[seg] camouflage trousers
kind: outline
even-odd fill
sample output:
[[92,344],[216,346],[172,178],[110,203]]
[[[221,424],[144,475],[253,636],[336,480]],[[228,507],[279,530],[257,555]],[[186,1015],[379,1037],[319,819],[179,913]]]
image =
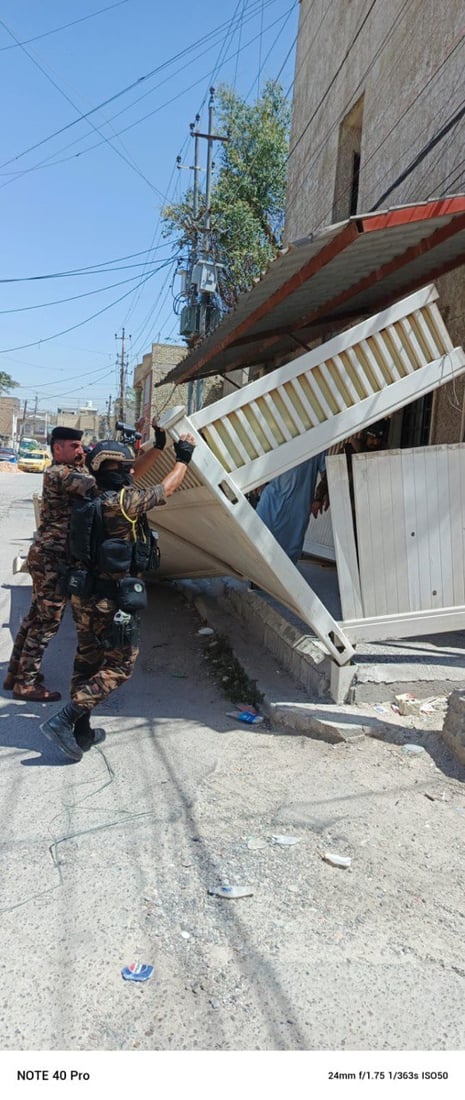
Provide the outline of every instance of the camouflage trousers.
[[139,651],[138,644],[116,645],[112,629],[114,616],[117,608],[115,603],[106,598],[91,597],[85,600],[72,595],[71,604],[78,637],[78,647],[74,662],[70,692],[72,701],[90,711],[131,676]]
[[60,593],[60,578],[57,567],[57,559],[44,553],[38,544],[32,544],[28,556],[28,566],[32,581],[32,601],[29,611],[23,619],[15,639],[7,671],[14,677],[17,684],[28,686],[35,684],[39,673],[42,659],[46,648],[59,629],[68,598]]

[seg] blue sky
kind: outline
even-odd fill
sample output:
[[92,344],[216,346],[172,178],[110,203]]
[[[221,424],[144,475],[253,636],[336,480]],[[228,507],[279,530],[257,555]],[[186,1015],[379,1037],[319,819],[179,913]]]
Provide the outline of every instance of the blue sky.
[[[192,172],[176,170],[176,156],[191,165],[193,149],[188,127],[198,111],[206,129],[209,86],[227,82],[252,103],[266,79],[278,77],[291,96],[299,3],[295,0],[222,0],[222,5],[190,1],[118,0],[3,0],[0,16],[0,70],[3,134],[0,158],[0,191],[2,212],[0,366],[21,384],[14,393],[31,405],[38,394],[39,411],[91,401],[101,409],[117,391],[115,361],[120,345],[114,338],[124,327],[129,336],[130,370],[154,340],[182,343],[172,305],[173,260],[170,245],[161,237],[160,212],[166,202],[180,197],[191,182]],[[105,265],[107,270],[56,278],[35,278],[92,267]],[[103,309],[102,315],[81,323]]]

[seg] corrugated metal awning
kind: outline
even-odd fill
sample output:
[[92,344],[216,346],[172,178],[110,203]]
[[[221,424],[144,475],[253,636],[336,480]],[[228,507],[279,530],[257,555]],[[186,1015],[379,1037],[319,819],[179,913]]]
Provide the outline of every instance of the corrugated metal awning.
[[278,366],[322,336],[326,337],[385,307],[397,299],[465,262],[465,194],[453,196],[366,215],[360,214],[291,244],[271,265],[268,271],[252,290],[241,296],[235,309],[157,385],[214,375],[253,365]]

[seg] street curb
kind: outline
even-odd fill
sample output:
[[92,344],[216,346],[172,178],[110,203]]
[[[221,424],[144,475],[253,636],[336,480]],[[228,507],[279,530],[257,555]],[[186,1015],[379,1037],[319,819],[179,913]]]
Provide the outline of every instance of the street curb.
[[[246,626],[231,615],[229,598],[224,596],[224,587],[218,582],[211,583],[177,580],[172,583],[184,597],[194,605],[203,622],[227,638],[236,659],[249,679],[256,681],[258,690],[264,695],[260,710],[275,729],[285,733],[295,733],[332,744],[357,742],[369,735],[382,738],[386,726],[378,720],[359,713],[355,708],[345,705],[319,701],[313,703],[306,701],[304,692],[290,677],[268,685],[265,680],[264,666],[273,663],[272,655],[258,652],[256,636]],[[302,700],[295,702],[300,694]],[[211,594],[206,591],[210,586]]]

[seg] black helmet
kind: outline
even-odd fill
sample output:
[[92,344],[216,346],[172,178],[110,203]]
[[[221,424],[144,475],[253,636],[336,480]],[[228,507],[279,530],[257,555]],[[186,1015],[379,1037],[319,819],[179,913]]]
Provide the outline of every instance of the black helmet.
[[114,440],[104,440],[98,442],[87,457],[86,462],[92,473],[96,473],[105,461],[110,461],[133,465],[134,461],[134,455],[128,446]]

